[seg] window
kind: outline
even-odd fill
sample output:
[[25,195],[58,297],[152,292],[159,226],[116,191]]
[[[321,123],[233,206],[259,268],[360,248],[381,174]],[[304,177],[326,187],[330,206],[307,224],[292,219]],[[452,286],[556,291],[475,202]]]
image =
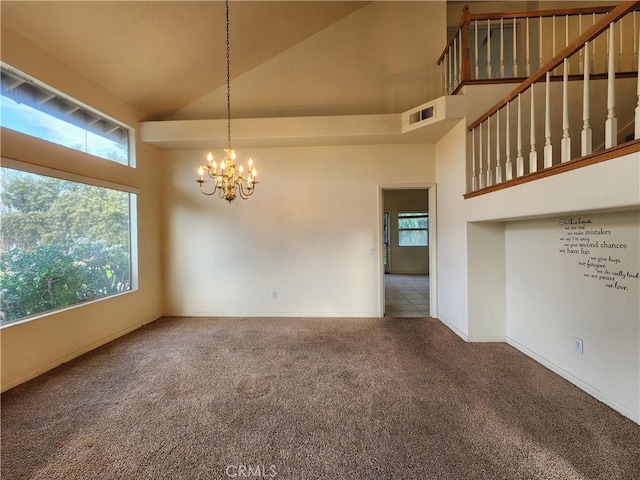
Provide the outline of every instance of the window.
[[402,212],[398,214],[398,244],[400,247],[423,246],[428,246],[428,220],[429,216],[427,212]]
[[0,284],[1,288],[0,303],[1,314],[0,323],[4,324],[49,311],[124,292],[131,289],[131,210],[136,197],[132,193],[1,167],[0,172]]
[[1,107],[0,124],[4,127],[41,139],[125,165],[131,165],[130,157],[129,140],[130,129],[78,102],[36,81],[25,74],[5,65],[1,65],[0,98]]

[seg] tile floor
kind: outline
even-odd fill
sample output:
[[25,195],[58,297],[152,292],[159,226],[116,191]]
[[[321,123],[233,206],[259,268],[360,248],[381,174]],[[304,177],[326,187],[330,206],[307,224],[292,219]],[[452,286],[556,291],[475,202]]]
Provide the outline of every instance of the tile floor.
[[424,317],[429,316],[429,277],[421,275],[405,275],[385,274],[385,317]]

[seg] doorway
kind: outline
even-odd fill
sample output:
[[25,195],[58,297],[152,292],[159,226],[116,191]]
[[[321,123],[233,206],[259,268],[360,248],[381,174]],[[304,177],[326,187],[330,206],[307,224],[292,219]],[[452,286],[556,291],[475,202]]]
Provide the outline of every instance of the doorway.
[[380,187],[380,208],[382,256],[381,267],[381,316],[390,317],[428,317],[435,311],[433,303],[435,287],[431,282],[435,237],[434,233],[435,193],[434,186],[423,186],[419,187]]

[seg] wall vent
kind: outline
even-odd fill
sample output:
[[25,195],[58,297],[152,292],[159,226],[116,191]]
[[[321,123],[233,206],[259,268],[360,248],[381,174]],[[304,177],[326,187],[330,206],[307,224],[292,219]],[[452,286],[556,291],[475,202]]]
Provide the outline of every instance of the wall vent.
[[411,113],[409,116],[409,124],[411,125],[424,120],[434,117],[435,108],[434,106],[430,106],[424,109]]

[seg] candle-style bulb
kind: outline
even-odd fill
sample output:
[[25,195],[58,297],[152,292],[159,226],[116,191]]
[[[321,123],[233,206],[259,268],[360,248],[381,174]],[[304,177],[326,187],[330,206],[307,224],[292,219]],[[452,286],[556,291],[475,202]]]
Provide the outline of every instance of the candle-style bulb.
[[211,165],[213,161],[213,156],[211,152],[209,152],[207,156],[207,158],[209,165]]

